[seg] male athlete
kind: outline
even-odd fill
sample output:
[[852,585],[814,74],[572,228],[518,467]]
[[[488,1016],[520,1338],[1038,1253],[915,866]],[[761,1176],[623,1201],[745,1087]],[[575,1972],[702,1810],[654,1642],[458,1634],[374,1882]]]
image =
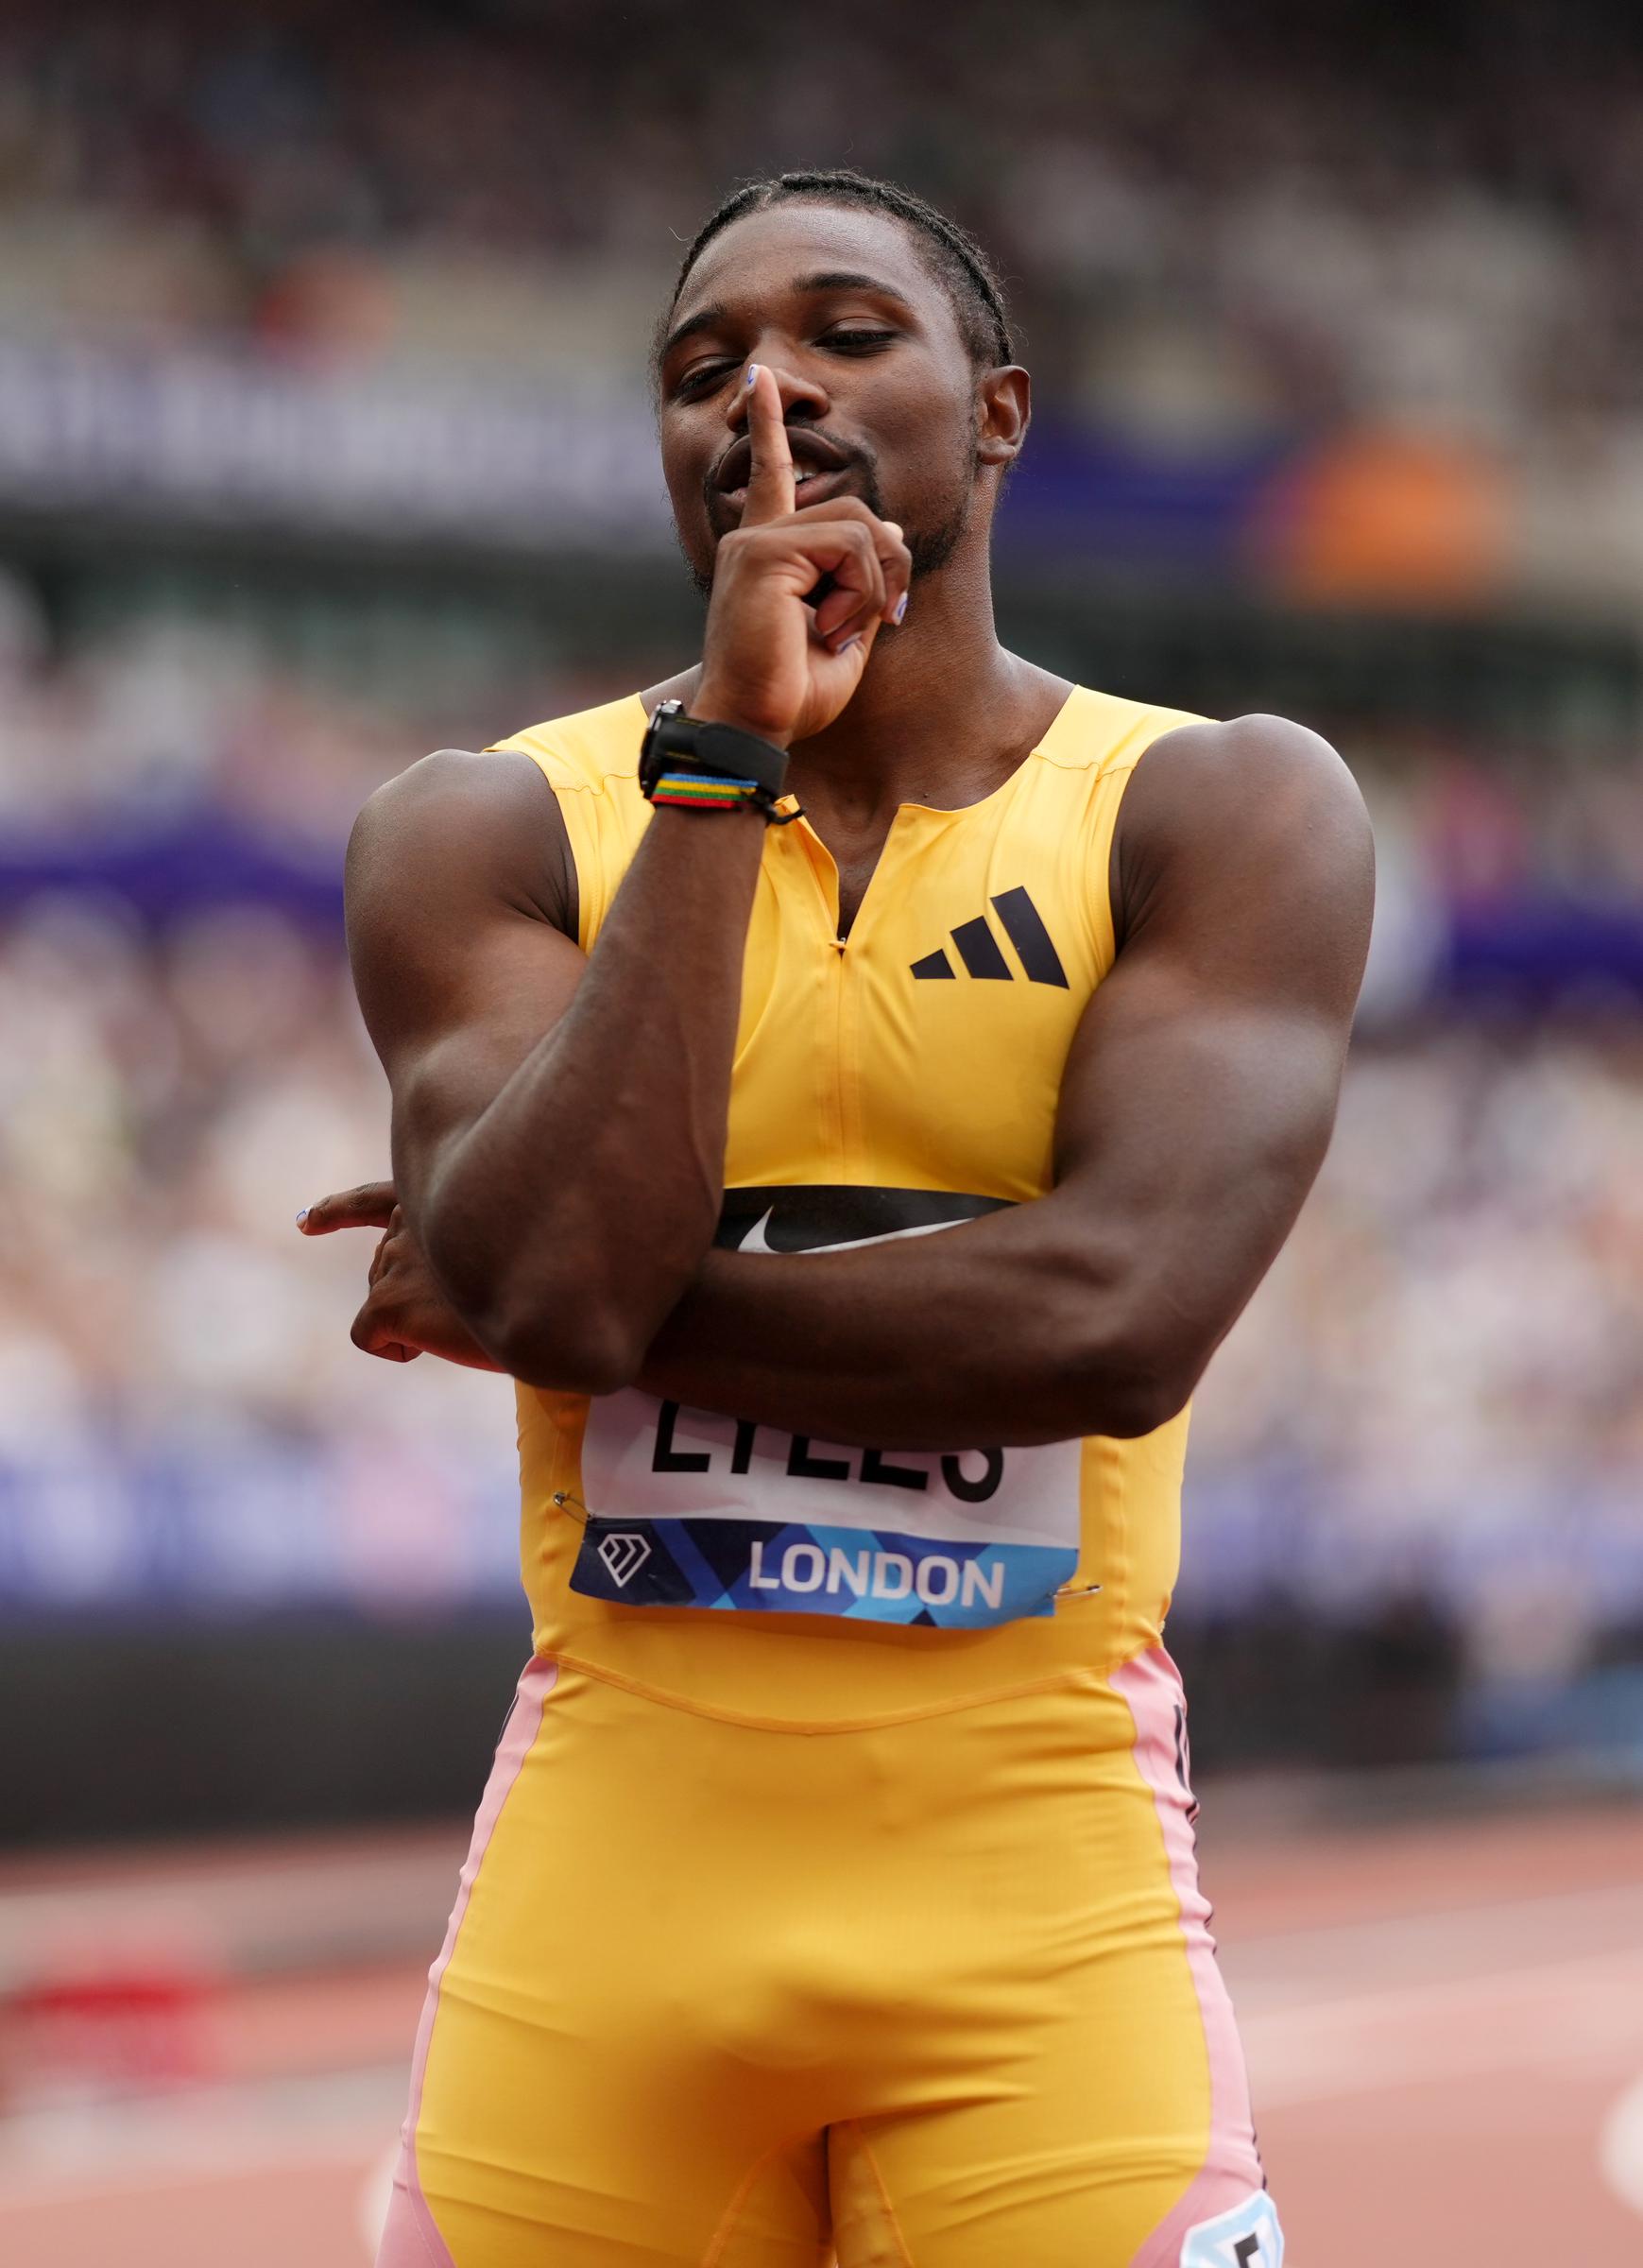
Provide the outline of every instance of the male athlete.
[[490,1362],[519,1381],[524,1575],[537,1627],[425,2009],[383,2268],[811,2268],[833,2246],[842,2268],[1278,2268],[1283,2243],[1256,2151],[1242,2066],[1195,1878],[1182,1691],[1159,1636],[1175,1572],[1188,1395],[1286,1236],[1326,1149],[1370,920],[1371,842],[1348,773],[1312,733],[1265,715],[1221,725],[1069,685],[1000,646],[992,627],[988,529],[1030,406],[996,284],[971,242],[916,198],[853,175],[797,175],[738,192],[691,246],[657,351],[660,446],[681,544],[709,598],[701,662],[651,691],[534,728],[485,755],[436,754],[372,797],[349,854],[349,935],[361,1004],[392,1085],[394,1187],[317,1206],[304,1225],[387,1224],[355,1339],[374,1352]]

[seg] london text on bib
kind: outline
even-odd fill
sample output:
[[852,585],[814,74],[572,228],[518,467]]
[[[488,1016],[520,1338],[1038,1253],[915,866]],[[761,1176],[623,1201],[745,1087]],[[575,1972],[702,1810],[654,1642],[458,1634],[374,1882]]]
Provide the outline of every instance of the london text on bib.
[[[577,1591],[623,1605],[817,1614],[949,1627],[980,1627],[1053,1611],[1054,1592],[1072,1576],[1079,1556],[1081,1442],[941,1452],[881,1452],[830,1443],[625,1391],[592,1400],[581,1452],[586,1527],[571,1583]],[[933,1192],[833,1186],[747,1189],[727,1192],[717,1243],[748,1255],[835,1250],[927,1234],[1001,1208],[1001,1200]]]

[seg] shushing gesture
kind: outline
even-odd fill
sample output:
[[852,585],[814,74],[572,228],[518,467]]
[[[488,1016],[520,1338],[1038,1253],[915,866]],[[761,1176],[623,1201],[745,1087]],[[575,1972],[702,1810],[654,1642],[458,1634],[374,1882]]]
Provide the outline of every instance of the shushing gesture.
[[881,520],[858,498],[841,495],[796,510],[795,476],[779,385],[770,369],[751,364],[746,371],[751,465],[742,523],[720,540],[705,634],[701,680],[691,712],[705,720],[728,723],[782,747],[816,733],[840,714],[860,682],[874,641],[882,624],[900,621],[906,606],[912,560],[899,525]]

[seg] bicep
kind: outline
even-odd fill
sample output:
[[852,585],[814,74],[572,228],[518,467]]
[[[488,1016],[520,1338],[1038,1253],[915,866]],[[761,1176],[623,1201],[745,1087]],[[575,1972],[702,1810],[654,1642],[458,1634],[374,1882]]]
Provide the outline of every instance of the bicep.
[[447,1145],[469,1129],[569,1006],[586,963],[583,954],[560,927],[563,822],[547,783],[526,759],[461,757],[450,752],[418,765],[373,797],[356,824],[349,853],[347,891],[349,950],[363,1017],[390,1081],[396,1177],[412,1212]]
[[1068,1065],[1058,1129],[1058,1193],[1087,1208],[1118,1271],[1132,1282],[1147,1332],[1205,1341],[1205,1359],[1246,1301],[1282,1244],[1324,1158],[1333,1122],[1343,1057],[1343,1035],[1317,1015],[1280,1007],[1217,1006],[1137,972],[1087,1013]]
[[1245,747],[1235,726],[1171,756],[1149,782],[1145,759],[1131,788],[1151,799],[1136,813],[1147,847],[1121,952],[1082,1019],[1065,1073],[1057,1127],[1056,1191],[1084,1211],[1135,1291],[1139,1330],[1196,1374],[1269,1267],[1295,1218],[1326,1151],[1368,933],[1373,860],[1360,799],[1337,758],[1292,727]]

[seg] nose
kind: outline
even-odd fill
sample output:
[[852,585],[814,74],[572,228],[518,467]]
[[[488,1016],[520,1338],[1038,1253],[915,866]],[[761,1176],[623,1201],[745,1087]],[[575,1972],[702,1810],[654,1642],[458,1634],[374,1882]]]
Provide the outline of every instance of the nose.
[[[766,358],[756,348],[741,374],[744,380],[746,367],[755,364],[773,369],[780,395],[784,422],[801,423],[819,422],[830,409],[830,398],[824,387],[816,380]],[[743,382],[731,387],[726,407],[726,421],[732,435],[738,437],[746,426],[748,387]]]

